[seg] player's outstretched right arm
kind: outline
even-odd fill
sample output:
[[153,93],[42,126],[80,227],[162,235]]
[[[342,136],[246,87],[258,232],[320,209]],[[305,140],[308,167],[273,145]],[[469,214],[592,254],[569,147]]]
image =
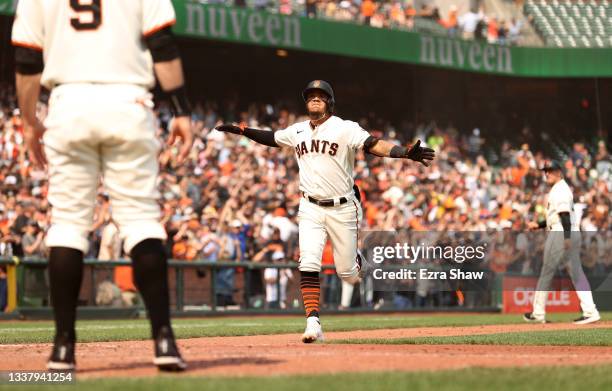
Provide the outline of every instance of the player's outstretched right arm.
[[254,141],[267,146],[274,147],[280,147],[275,139],[275,132],[245,127],[229,124],[225,124],[215,127],[219,131],[226,132],[245,136]]

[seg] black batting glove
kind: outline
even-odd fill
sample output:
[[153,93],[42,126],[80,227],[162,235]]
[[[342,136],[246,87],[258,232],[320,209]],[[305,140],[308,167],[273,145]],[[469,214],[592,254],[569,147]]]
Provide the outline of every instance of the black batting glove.
[[241,135],[243,134],[243,130],[244,129],[239,126],[230,124],[224,124],[217,126],[215,129],[222,132],[226,132]]
[[419,162],[425,166],[429,168],[430,163],[435,157],[435,152],[432,148],[420,147],[421,141],[419,140],[407,151],[406,158]]

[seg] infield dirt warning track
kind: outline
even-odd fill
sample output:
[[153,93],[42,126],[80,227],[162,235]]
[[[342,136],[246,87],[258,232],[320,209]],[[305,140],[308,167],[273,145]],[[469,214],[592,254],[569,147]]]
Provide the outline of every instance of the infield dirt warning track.
[[[572,346],[512,346],[490,345],[384,345],[362,344],[317,344],[307,345],[300,343],[300,334],[282,334],[276,335],[229,337],[215,337],[184,339],[178,341],[190,369],[184,375],[257,376],[268,376],[272,375],[382,371],[407,371],[457,369],[472,367],[489,367],[587,365],[612,363],[612,347]],[[82,343],[77,346],[78,377],[82,378],[152,376],[158,373],[152,364],[152,341],[123,341],[113,342]],[[529,324],[456,327],[437,327],[336,332],[326,333],[326,340],[380,338],[389,339],[415,337],[477,335],[528,331],[565,330],[591,328],[612,328],[612,322],[601,322],[596,324],[585,326],[562,324],[533,325]],[[21,344],[17,345],[0,345],[0,357],[11,359],[0,360],[0,370],[44,370],[51,344]]]

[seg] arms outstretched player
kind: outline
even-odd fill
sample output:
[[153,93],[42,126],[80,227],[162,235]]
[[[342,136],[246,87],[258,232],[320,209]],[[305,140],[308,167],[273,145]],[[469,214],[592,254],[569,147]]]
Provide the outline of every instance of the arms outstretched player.
[[290,147],[294,149],[299,168],[301,199],[298,213],[300,254],[299,267],[301,274],[300,284],[307,320],[306,330],[302,337],[304,344],[323,339],[319,316],[320,273],[322,254],[328,235],[331,240],[337,274],[342,280],[354,284],[360,280],[360,261],[357,250],[358,230],[362,212],[359,200],[355,197],[353,174],[356,150],[363,148],[366,152],[383,157],[412,159],[426,165],[434,158],[434,150],[420,146],[420,140],[408,149],[374,137],[354,122],[345,120],[333,115],[335,102],[333,89],[326,81],[316,80],[308,84],[302,94],[310,120],[295,124],[285,129],[274,132],[228,125],[218,126],[217,130],[243,135],[259,143],[273,147]]

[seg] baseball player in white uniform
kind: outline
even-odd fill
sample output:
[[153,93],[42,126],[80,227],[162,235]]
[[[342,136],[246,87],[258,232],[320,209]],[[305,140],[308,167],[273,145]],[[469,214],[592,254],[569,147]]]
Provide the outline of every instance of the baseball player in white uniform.
[[[171,128],[170,144],[181,138],[182,144],[177,159],[179,163],[186,158],[192,143],[189,103],[185,93],[181,61],[170,28],[176,19],[171,0],[21,0],[18,4],[12,35],[15,52],[17,94],[24,122],[24,136],[33,165],[48,166],[49,184],[49,200],[52,206],[52,224],[47,234],[47,244],[50,249],[49,266],[51,295],[56,327],[53,350],[47,366],[52,370],[73,370],[75,366],[75,329],[76,307],[82,277],[83,255],[88,249],[88,235],[92,222],[97,187],[101,176],[111,200],[114,221],[118,224],[126,252],[132,257],[135,283],[143,297],[151,323],[155,349],[154,363],[161,370],[183,370],[186,366],[176,346],[170,322],[166,256],[163,244],[166,234],[159,220],[160,213],[157,203],[156,179],[158,171],[157,156],[160,146],[155,136],[156,124],[149,89],[155,85],[155,73],[163,90],[168,93],[175,115]],[[36,116],[36,108],[41,84],[51,91],[48,116],[43,125]]]
[[587,324],[600,321],[600,315],[594,303],[590,285],[583,271],[580,259],[581,236],[579,227],[580,222],[575,216],[572,190],[564,179],[562,165],[555,161],[544,167],[547,184],[552,186],[547,198],[546,221],[541,223],[531,222],[528,225],[530,229],[546,228],[549,232],[545,243],[543,265],[534,295],[533,312],[524,314],[524,319],[529,322],[540,323],[546,323],[546,302],[552,280],[559,266],[568,267],[568,271],[580,302],[582,316],[574,321],[575,324]]
[[288,147],[294,149],[299,168],[300,189],[302,196],[298,211],[301,281],[300,286],[305,308],[307,324],[301,341],[309,343],[324,339],[319,318],[320,274],[323,252],[328,236],[331,240],[337,274],[344,281],[354,284],[360,280],[360,260],[357,249],[359,224],[363,214],[357,192],[354,188],[353,172],[356,150],[363,149],[369,153],[383,157],[406,158],[420,162],[426,166],[434,157],[434,150],[420,146],[420,140],[408,149],[374,137],[354,122],[345,120],[333,115],[335,99],[332,87],[326,81],[316,80],[309,83],[302,94],[310,120],[297,123],[285,129],[274,132],[243,127],[227,124],[217,127],[217,130],[243,135],[259,143],[273,147]]

